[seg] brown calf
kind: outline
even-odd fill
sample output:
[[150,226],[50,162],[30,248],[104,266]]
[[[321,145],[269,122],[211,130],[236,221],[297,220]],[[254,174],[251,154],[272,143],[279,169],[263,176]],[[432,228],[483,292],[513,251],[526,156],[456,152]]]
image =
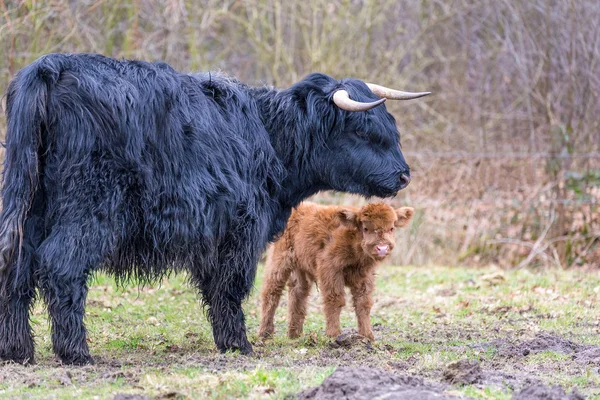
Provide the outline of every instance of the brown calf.
[[361,208],[341,206],[323,206],[311,203],[303,203],[294,210],[283,235],[271,248],[268,255],[264,281],[261,293],[262,307],[262,318],[259,330],[259,337],[270,337],[274,332],[274,315],[284,288],[287,282],[289,290],[288,317],[288,337],[295,338],[301,335],[306,312],[307,300],[312,284],[316,281],[323,298],[326,321],[326,335],[336,337],[341,333],[340,322],[340,312],[345,303],[344,286],[350,287],[357,318],[359,334],[374,340],[370,322],[370,311],[373,303],[374,273],[376,265],[390,254],[395,244],[394,229],[408,224],[414,212],[414,208],[404,207],[395,210],[388,205],[381,203],[368,204]]

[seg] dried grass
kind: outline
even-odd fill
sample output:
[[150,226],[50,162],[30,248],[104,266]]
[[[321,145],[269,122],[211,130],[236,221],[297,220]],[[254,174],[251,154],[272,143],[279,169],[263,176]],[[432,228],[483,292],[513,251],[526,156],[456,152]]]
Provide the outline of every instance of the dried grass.
[[[393,261],[400,263],[494,263],[505,266],[542,265],[600,265],[598,204],[600,195],[600,62],[600,4],[594,0],[567,1],[545,0],[312,0],[294,1],[268,0],[166,0],[0,1],[0,92],[19,69],[47,52],[97,52],[116,57],[164,60],[183,71],[221,69],[247,82],[286,86],[312,71],[321,71],[337,77],[353,76],[408,90],[433,90],[435,95],[414,103],[389,103],[403,134],[403,146],[414,172],[413,184],[393,201],[416,206],[420,211],[402,252]],[[320,197],[322,201],[361,202],[353,197],[328,194]]]

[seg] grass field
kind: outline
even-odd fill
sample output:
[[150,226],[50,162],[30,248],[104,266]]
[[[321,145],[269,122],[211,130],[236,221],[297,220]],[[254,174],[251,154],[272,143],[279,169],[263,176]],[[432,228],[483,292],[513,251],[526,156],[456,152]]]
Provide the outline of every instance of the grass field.
[[[380,268],[372,320],[377,341],[371,346],[361,341],[349,347],[335,347],[325,335],[317,290],[313,290],[304,336],[296,341],[285,338],[285,307],[282,300],[276,319],[276,337],[264,343],[257,340],[259,306],[256,290],[245,305],[249,335],[256,353],[253,357],[218,353],[214,348],[210,329],[194,292],[186,285],[184,276],[174,276],[155,286],[118,288],[111,278],[101,275],[94,278],[89,295],[86,316],[91,350],[97,365],[84,367],[64,367],[52,356],[46,312],[41,305],[36,306],[33,322],[37,338],[37,364],[29,367],[8,364],[0,368],[0,398],[86,398],[111,399],[118,394],[142,394],[155,398],[282,398],[319,384],[339,366],[370,366],[404,374],[416,375],[433,382],[441,382],[446,364],[465,358],[480,362],[483,377],[476,383],[468,385],[448,385],[445,389],[448,394],[478,398],[508,398],[526,382],[538,379],[547,384],[558,384],[568,391],[575,387],[589,398],[600,398],[600,311],[600,274],[593,272],[474,269],[439,267],[387,267]],[[344,330],[349,331],[356,326],[352,310],[348,305],[341,317]],[[261,270],[256,285],[261,285]]]

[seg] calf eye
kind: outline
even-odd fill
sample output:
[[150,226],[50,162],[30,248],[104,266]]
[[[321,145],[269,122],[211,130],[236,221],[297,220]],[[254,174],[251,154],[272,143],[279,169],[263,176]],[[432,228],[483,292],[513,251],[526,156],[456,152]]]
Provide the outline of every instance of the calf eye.
[[363,230],[364,232],[368,232],[368,228],[366,227],[364,227]]
[[393,227],[391,227],[390,232],[393,232],[395,228]]

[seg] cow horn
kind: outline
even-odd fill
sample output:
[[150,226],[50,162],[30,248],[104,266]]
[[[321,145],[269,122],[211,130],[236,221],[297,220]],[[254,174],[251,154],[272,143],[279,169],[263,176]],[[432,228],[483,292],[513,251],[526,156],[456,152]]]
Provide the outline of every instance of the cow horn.
[[429,95],[432,92],[419,92],[415,93],[402,91],[388,88],[380,85],[369,83],[365,83],[370,89],[373,93],[380,97],[389,99],[394,100],[407,100],[414,99]]
[[333,95],[333,100],[336,105],[340,108],[344,110],[356,112],[361,111],[366,111],[371,109],[385,102],[386,98],[383,98],[373,102],[360,102],[350,99],[348,92],[345,90],[337,90]]

